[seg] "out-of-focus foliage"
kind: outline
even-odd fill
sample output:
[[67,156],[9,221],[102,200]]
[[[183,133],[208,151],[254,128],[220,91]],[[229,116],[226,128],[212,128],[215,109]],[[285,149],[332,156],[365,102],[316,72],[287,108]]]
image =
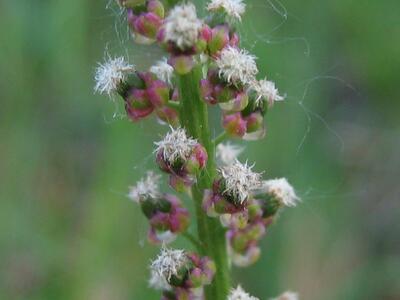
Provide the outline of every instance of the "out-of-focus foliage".
[[[268,116],[268,137],[263,141],[247,146],[248,160],[257,162],[256,170],[265,170],[267,177],[287,176],[304,200],[297,208],[286,210],[264,240],[262,258],[256,266],[235,273],[235,281],[242,283],[251,293],[265,299],[287,289],[299,291],[303,299],[400,299],[400,235],[399,210],[400,140],[398,75],[400,63],[400,28],[398,0],[376,1],[254,0],[248,1],[248,11],[241,28],[244,46],[259,56],[258,62],[263,74],[276,81],[281,92],[287,92],[287,102],[277,104]],[[0,299],[157,299],[157,293],[147,288],[147,263],[158,250],[146,243],[146,224],[137,207],[126,199],[127,188],[149,168],[155,168],[152,155],[152,143],[165,129],[151,120],[134,125],[122,116],[122,108],[101,96],[93,94],[93,73],[96,62],[103,59],[105,44],[111,54],[129,54],[131,60],[140,68],[148,67],[161,53],[153,49],[132,44],[116,5],[112,4],[106,10],[107,1],[72,0],[64,1],[7,0],[0,3],[0,229]]]

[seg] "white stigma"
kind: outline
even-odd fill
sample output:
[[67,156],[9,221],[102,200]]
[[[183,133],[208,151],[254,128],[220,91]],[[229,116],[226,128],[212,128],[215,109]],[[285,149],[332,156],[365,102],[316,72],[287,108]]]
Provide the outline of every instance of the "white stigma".
[[255,62],[256,58],[255,56],[250,54],[247,50],[240,50],[236,48],[232,47],[227,47],[221,51],[220,57],[216,59],[216,63],[219,70],[219,76],[224,78],[228,83],[235,84],[240,83],[244,85],[247,85],[255,81],[255,77],[258,72],[257,66]]
[[149,198],[155,199],[156,198],[160,197],[159,186],[159,181],[161,177],[160,175],[155,174],[151,171],[148,171],[146,177],[137,182],[136,186],[134,186],[130,187],[128,196],[132,201],[139,202],[144,199]]
[[199,32],[202,26],[202,22],[197,18],[196,9],[194,5],[190,3],[176,6],[171,10],[168,16],[165,21],[165,40],[173,43],[182,50],[185,50],[194,46],[198,39]]
[[173,163],[180,158],[186,160],[191,154],[194,148],[198,143],[196,139],[191,138],[187,136],[185,129],[181,128],[175,129],[171,127],[171,132],[167,133],[163,140],[154,143],[157,147],[155,152],[163,151],[163,156],[168,162]]
[[299,298],[298,294],[293,292],[288,291],[284,293],[278,297],[274,299],[271,300],[298,300]]
[[224,180],[225,185],[225,189],[223,194],[227,194],[234,197],[240,204],[244,204],[248,199],[253,191],[259,189],[262,183],[261,180],[261,174],[253,172],[252,169],[253,166],[248,166],[247,163],[243,164],[236,160],[234,163],[223,167],[219,169],[219,171]]
[[216,11],[220,9],[224,9],[228,16],[238,19],[240,22],[241,18],[241,15],[244,14],[245,10],[245,5],[242,0],[211,0],[211,1],[206,8],[210,11]]
[[150,72],[154,74],[155,74],[158,79],[163,81],[170,85],[171,85],[172,78],[174,70],[174,68],[167,63],[167,58],[163,58],[162,60],[159,60],[156,64],[151,67],[150,68]]
[[238,156],[244,151],[243,147],[237,145],[233,145],[228,142],[225,144],[219,144],[216,149],[216,156],[219,162],[223,165],[228,165],[232,164],[236,161]]
[[260,300],[257,298],[252,296],[244,291],[240,285],[238,285],[236,289],[232,289],[229,294],[227,300]]
[[284,97],[280,95],[279,94],[278,90],[275,86],[274,82],[263,79],[264,80],[255,81],[250,85],[250,89],[255,91],[256,95],[256,103],[258,104],[263,100],[267,100],[269,104],[269,107],[273,105],[275,101],[280,101],[284,100]]
[[134,71],[134,66],[127,63],[124,57],[119,57],[115,58],[109,58],[106,62],[98,64],[95,75],[95,91],[102,94],[107,93],[105,94],[111,95],[117,91],[119,87],[126,79],[128,74]]
[[288,207],[295,207],[300,200],[300,199],[296,194],[293,187],[289,184],[286,178],[282,178],[278,179],[274,179],[265,181],[264,180],[262,188],[264,192],[270,194],[274,197],[284,205]]
[[150,268],[152,273],[157,273],[158,275],[163,277],[166,281],[170,280],[172,276],[176,276],[180,270],[187,264],[188,260],[184,250],[175,250],[166,248],[162,248],[160,254],[155,260],[151,262]]

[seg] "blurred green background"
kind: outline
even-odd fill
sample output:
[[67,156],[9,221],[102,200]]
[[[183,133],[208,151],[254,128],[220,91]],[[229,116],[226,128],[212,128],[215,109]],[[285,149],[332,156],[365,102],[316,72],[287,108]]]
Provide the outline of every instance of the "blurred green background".
[[[400,300],[400,156],[400,93],[398,87],[400,64],[400,4],[398,0],[374,1],[338,0],[332,1],[248,0],[248,10],[241,27],[243,46],[257,54],[261,73],[276,81],[279,89],[287,94],[287,101],[276,105],[267,117],[268,135],[264,141],[248,143],[246,154],[258,171],[266,170],[266,177],[287,176],[304,201],[296,209],[287,209],[262,242],[263,254],[257,265],[247,269],[235,269],[235,281],[262,299],[267,299],[287,289],[298,291],[304,300],[357,299]],[[129,39],[125,22],[114,3],[107,7],[107,1],[59,0],[8,0],[0,2],[0,248],[0,299],[158,299],[158,294],[147,287],[148,263],[158,250],[146,242],[147,225],[137,206],[126,199],[127,189],[148,169],[154,168],[151,143],[167,130],[152,120],[133,124],[123,117],[123,110],[105,97],[93,94],[93,76],[96,63],[103,60],[106,46],[112,55],[128,54],[138,68],[147,68],[160,54],[159,50],[133,44]],[[219,125],[215,114],[216,132]]]

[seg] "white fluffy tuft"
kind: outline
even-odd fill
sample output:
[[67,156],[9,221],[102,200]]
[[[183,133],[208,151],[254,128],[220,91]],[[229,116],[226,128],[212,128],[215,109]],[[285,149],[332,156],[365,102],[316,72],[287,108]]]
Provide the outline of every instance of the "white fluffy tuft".
[[180,158],[185,160],[190,156],[194,148],[198,143],[196,139],[191,138],[187,136],[185,129],[181,128],[175,129],[171,127],[171,132],[167,133],[163,140],[154,143],[157,147],[154,152],[162,151],[163,153],[164,159],[171,163],[175,162],[176,160]]
[[126,80],[127,74],[134,72],[134,66],[130,64],[126,61],[124,57],[119,57],[113,58],[109,57],[107,61],[103,63],[99,63],[95,75],[95,91],[104,94],[113,95],[118,89],[120,84]]
[[268,100],[269,106],[273,105],[275,101],[280,101],[285,100],[283,96],[279,95],[278,89],[275,87],[275,83],[274,82],[263,79],[264,80],[255,81],[251,83],[249,88],[254,91],[255,91],[256,95],[256,103],[259,103],[264,100]]
[[240,50],[236,48],[232,47],[227,47],[221,51],[220,57],[216,59],[216,63],[219,70],[219,76],[224,78],[228,82],[232,84],[240,83],[244,85],[251,84],[255,79],[256,74],[258,73],[258,69],[256,63],[255,64],[256,56],[252,55],[246,50]]
[[236,289],[232,289],[229,294],[227,300],[260,300],[257,298],[252,296],[243,290],[243,289],[239,284]]
[[137,182],[136,186],[131,186],[129,192],[128,197],[133,201],[138,202],[142,200],[142,199],[149,198],[149,197],[154,199],[159,197],[160,196],[159,187],[159,181],[161,177],[160,175],[155,174],[151,171],[148,171],[146,177]]
[[165,21],[165,40],[173,43],[182,50],[185,50],[194,46],[198,39],[199,33],[202,26],[202,21],[198,19],[195,6],[189,3],[176,6],[171,10],[168,16]]
[[252,169],[253,166],[248,166],[247,163],[243,164],[236,160],[234,163],[223,167],[219,169],[219,171],[225,183],[225,187],[224,194],[228,194],[234,197],[240,204],[244,204],[248,199],[253,191],[259,189],[262,183],[261,180],[261,174],[253,172]]
[[155,260],[151,262],[150,268],[151,272],[157,273],[158,275],[163,277],[166,281],[170,280],[172,276],[178,275],[179,270],[184,267],[188,263],[188,259],[184,251],[185,250],[175,250],[162,247],[160,254]]
[[170,85],[171,86],[174,69],[171,65],[168,64],[167,59],[168,58],[164,58],[155,63],[156,64],[151,67],[150,68],[150,72],[154,74],[155,74],[158,79],[163,81]]
[[236,145],[232,145],[232,144],[228,142],[225,144],[219,144],[216,149],[216,156],[219,162],[224,165],[229,165],[235,162],[236,161],[238,156],[244,151],[244,147],[243,147]]
[[288,182],[286,178],[278,178],[280,179],[275,179],[264,181],[262,186],[262,190],[267,193],[272,195],[274,197],[284,205],[288,207],[295,207],[300,200],[300,199],[296,194],[294,189]]
[[245,3],[244,4],[242,0],[211,0],[211,1],[206,8],[210,11],[216,11],[220,9],[222,9],[226,12],[228,16],[238,19],[240,22],[241,18],[241,15],[243,15],[245,11],[246,6]]

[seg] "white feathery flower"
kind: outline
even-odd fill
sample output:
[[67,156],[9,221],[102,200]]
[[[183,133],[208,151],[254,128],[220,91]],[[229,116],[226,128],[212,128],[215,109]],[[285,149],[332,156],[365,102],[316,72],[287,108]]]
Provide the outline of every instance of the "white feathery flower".
[[168,64],[167,59],[168,58],[164,58],[160,60],[157,63],[151,67],[150,68],[150,72],[154,74],[155,74],[158,79],[163,81],[170,85],[171,85],[172,75],[173,77],[174,68],[170,65]]
[[94,88],[96,92],[103,93],[110,95],[116,92],[121,84],[126,80],[129,73],[134,72],[134,66],[130,64],[126,61],[124,57],[119,57],[113,58],[109,57],[107,61],[103,63],[99,63],[95,73],[95,79],[96,83]]
[[229,294],[227,300],[260,300],[257,298],[252,296],[244,291],[240,285],[238,285],[236,289],[232,289]]
[[262,183],[261,180],[261,174],[253,172],[252,169],[253,166],[248,166],[247,163],[243,164],[236,160],[233,164],[228,165],[221,168],[219,170],[224,181],[224,185],[225,189],[223,194],[227,194],[232,196],[241,204],[245,203],[253,191],[259,189]]
[[210,11],[216,11],[220,9],[224,9],[228,16],[238,19],[239,21],[241,20],[241,16],[245,11],[245,6],[246,8],[245,2],[244,4],[242,0],[211,0],[211,1],[206,8]]
[[279,94],[278,90],[275,86],[274,82],[263,79],[264,80],[255,81],[250,85],[250,89],[255,91],[256,95],[256,102],[257,104],[261,102],[263,100],[267,100],[270,106],[272,106],[273,105],[275,101],[280,101],[284,100],[284,97],[280,95]]
[[151,270],[150,278],[148,282],[149,286],[150,287],[157,290],[161,290],[166,291],[171,289],[171,286],[170,286],[165,278],[157,272],[153,270]]
[[232,144],[228,142],[225,144],[219,144],[216,149],[216,156],[220,163],[224,165],[229,165],[235,162],[236,161],[238,156],[244,151],[244,147],[243,147],[236,145],[232,145]]
[[177,275],[181,268],[183,268],[188,262],[188,258],[186,255],[184,250],[177,250],[165,248],[163,247],[160,254],[155,260],[151,262],[150,269],[152,273],[156,273],[161,276],[168,282],[171,278],[171,277]]
[[138,181],[136,185],[131,187],[130,188],[128,196],[132,201],[138,202],[142,200],[144,198],[152,198],[154,199],[159,197],[160,196],[159,187],[159,181],[161,177],[160,175],[155,174],[151,171],[148,171],[146,177],[141,179],[142,180]]
[[272,195],[274,197],[284,205],[288,207],[295,207],[300,200],[300,199],[296,194],[293,187],[289,184],[286,178],[278,178],[280,179],[275,179],[264,181],[262,186],[262,190],[267,193]]
[[185,129],[181,128],[175,129],[171,127],[171,132],[167,133],[163,140],[154,143],[157,147],[154,152],[162,151],[163,153],[164,159],[171,163],[175,162],[178,158],[186,159],[190,156],[194,148],[198,143],[196,139],[191,138],[187,136]]
[[202,26],[202,21],[197,18],[196,9],[194,5],[190,3],[186,3],[188,4],[177,5],[170,11],[168,16],[165,20],[165,37],[166,41],[173,42],[176,46],[182,50],[184,50],[193,46],[194,46],[198,39],[199,33]]
[[298,294],[290,291],[288,291],[284,293],[278,297],[271,300],[298,300],[299,298]]
[[216,64],[219,70],[219,76],[224,78],[228,82],[234,84],[241,83],[244,85],[251,84],[249,83],[254,82],[256,74],[258,73],[258,69],[255,61],[256,57],[252,55],[246,50],[242,49],[240,50],[236,48],[232,47],[227,47],[221,51],[220,57],[216,59]]

